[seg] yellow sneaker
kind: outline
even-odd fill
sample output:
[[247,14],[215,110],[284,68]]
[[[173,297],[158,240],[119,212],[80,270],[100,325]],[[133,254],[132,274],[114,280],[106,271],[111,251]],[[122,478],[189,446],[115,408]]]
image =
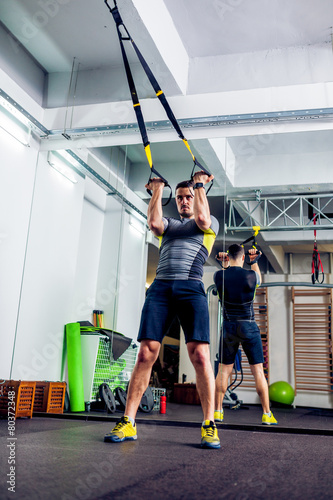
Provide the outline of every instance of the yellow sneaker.
[[219,440],[216,426],[214,422],[207,420],[206,420],[202,426],[201,429],[201,447],[206,448],[220,448],[220,440]]
[[111,432],[105,435],[104,440],[106,442],[121,442],[127,440],[137,440],[137,434],[136,425],[133,426],[127,416],[123,416],[118,422]]
[[272,412],[270,412],[270,415],[264,414],[262,416],[262,424],[267,425],[277,425],[278,423],[274,416]]
[[224,411],[223,409],[220,411],[214,411],[214,418],[215,422],[223,422],[224,416]]

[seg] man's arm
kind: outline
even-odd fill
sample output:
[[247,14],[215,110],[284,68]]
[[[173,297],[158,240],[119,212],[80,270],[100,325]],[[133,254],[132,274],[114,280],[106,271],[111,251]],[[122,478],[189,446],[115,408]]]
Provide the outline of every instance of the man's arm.
[[[197,225],[202,231],[206,231],[210,228],[211,224],[210,210],[205,190],[204,188],[199,188],[194,190],[194,202],[193,206],[194,218]],[[193,179],[194,183],[201,183],[204,185],[210,182],[214,177],[213,175],[209,176],[201,171],[195,173]]]
[[158,237],[162,235],[164,231],[164,227],[162,205],[162,196],[163,192],[164,184],[162,180],[158,178],[153,178],[145,187],[152,191],[152,196],[149,203],[148,207],[147,216],[147,222],[150,229],[154,235]]
[[[261,279],[261,272],[258,263],[254,263],[256,264],[250,264],[251,266],[251,270],[255,271],[259,276],[259,285],[257,286],[260,286],[262,280]],[[250,261],[254,260],[255,259],[257,255],[256,253],[256,249],[249,249],[249,253]],[[260,253],[261,255],[261,252]]]

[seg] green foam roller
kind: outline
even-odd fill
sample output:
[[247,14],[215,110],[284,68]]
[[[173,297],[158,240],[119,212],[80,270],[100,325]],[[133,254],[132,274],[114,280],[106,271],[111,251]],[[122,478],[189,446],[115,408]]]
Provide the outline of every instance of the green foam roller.
[[68,364],[68,379],[70,403],[70,408],[72,412],[79,412],[85,410],[83,380],[82,361],[81,348],[80,323],[71,323],[66,325],[67,358]]

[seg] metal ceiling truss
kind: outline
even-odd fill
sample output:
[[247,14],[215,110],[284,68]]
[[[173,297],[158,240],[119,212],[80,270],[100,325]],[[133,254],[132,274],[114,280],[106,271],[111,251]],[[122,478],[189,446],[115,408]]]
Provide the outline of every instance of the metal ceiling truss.
[[259,226],[261,231],[284,231],[307,230],[333,230],[333,194],[274,197],[261,197],[256,191],[256,196],[251,199],[248,197],[243,197],[228,198],[228,206],[229,210],[228,223],[226,227],[226,231],[252,231],[254,226]]
[[[267,123],[292,122],[312,120],[333,120],[333,108],[319,108],[318,109],[296,110],[274,112],[217,116],[203,117],[199,117],[187,119],[179,119],[177,120],[182,129],[231,126],[264,124]],[[66,129],[66,135],[63,130],[50,130],[48,135],[43,138],[57,138],[64,136],[69,139],[75,139],[83,137],[100,136],[104,136],[128,133],[139,132],[137,123],[120,124]],[[172,123],[168,120],[161,120],[159,121],[151,121],[145,122],[147,131],[162,130],[168,130],[173,129]]]
[[[184,129],[195,128],[217,127],[247,125],[251,124],[255,125],[269,123],[308,121],[333,120],[333,108],[316,108],[318,109],[290,110],[277,112],[255,113],[231,115],[223,115],[204,117],[200,117],[178,120],[179,125]],[[69,140],[81,137],[87,137],[124,134],[139,131],[137,123],[113,124],[108,125],[77,128],[55,129],[49,130],[29,113],[18,103],[7,94],[4,90],[0,88],[0,97],[25,117],[30,123],[32,130],[42,139],[47,139],[58,138],[62,136]],[[146,127],[148,131],[159,130],[168,130],[173,128],[172,123],[168,120],[146,122]]]

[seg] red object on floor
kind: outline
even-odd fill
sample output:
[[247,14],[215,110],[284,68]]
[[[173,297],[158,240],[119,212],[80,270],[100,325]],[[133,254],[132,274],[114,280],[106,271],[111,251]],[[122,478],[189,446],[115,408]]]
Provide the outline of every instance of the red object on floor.
[[165,414],[166,412],[166,395],[162,395],[160,398],[160,414]]

